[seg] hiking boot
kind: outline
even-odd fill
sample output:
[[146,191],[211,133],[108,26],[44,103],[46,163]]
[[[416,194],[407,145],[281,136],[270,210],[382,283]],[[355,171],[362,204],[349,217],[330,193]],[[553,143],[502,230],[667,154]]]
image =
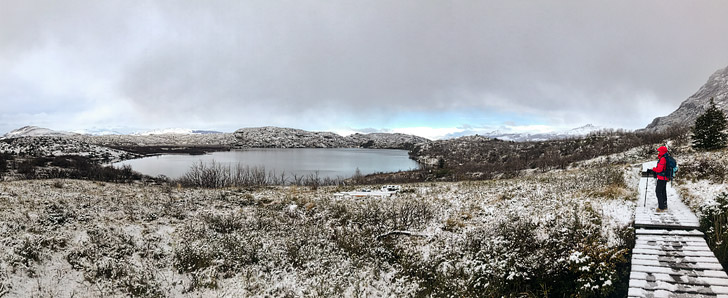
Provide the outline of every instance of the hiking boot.
[[661,213],[665,211],[666,209],[657,208],[655,211],[659,213]]

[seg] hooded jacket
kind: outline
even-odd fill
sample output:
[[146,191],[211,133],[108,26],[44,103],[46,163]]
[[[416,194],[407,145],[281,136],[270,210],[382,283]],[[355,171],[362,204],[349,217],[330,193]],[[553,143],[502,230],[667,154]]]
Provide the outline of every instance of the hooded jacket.
[[657,173],[657,179],[667,181],[670,179],[665,176],[661,173],[665,170],[667,162],[666,158],[664,156],[668,151],[667,147],[663,146],[662,146],[658,148],[658,161],[657,166],[653,168],[653,172]]

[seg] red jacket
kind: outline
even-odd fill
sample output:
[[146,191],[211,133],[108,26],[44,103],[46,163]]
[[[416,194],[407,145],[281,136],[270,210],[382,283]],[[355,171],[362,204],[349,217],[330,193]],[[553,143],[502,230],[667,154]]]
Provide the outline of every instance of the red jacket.
[[667,153],[667,149],[664,145],[658,148],[659,155],[658,153],[658,161],[657,166],[653,168],[653,172],[657,173],[657,179],[667,181],[670,179],[660,174],[661,173],[665,170],[666,164],[667,162],[665,157],[664,159],[664,154]]

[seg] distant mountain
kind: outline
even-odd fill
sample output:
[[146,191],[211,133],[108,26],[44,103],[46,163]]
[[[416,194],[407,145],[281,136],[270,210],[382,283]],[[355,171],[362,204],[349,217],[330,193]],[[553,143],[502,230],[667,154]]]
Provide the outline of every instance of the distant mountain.
[[101,136],[108,135],[120,135],[124,133],[109,129],[82,129],[80,130],[74,130],[73,132],[78,134],[85,135]]
[[392,133],[354,134],[346,137],[330,132],[312,132],[299,129],[274,127],[255,127],[253,128],[243,128],[236,131],[235,136],[238,140],[238,147],[245,148],[365,148],[388,149],[412,149],[417,143],[430,142],[426,138],[411,135]]
[[204,130],[196,130],[180,128],[166,128],[168,129],[163,129],[141,132],[134,133],[131,135],[142,136],[158,135],[171,134],[219,134],[223,132]]
[[193,130],[192,133],[195,134],[222,134],[223,132],[218,131],[202,130]]
[[656,118],[644,129],[648,131],[661,131],[673,127],[688,127],[693,126],[695,121],[709,106],[710,98],[714,98],[716,106],[724,112],[728,113],[728,67],[720,69],[710,76],[708,80],[697,92],[681,103],[678,109],[666,116]]
[[7,139],[25,137],[50,136],[69,136],[76,135],[76,133],[69,132],[63,131],[55,131],[50,129],[37,127],[38,126],[27,126],[14,130],[4,135],[3,138]]
[[472,135],[478,135],[493,139],[497,139],[507,141],[525,142],[534,141],[542,141],[553,140],[584,136],[597,131],[604,130],[604,128],[592,125],[591,123],[577,128],[567,130],[544,133],[527,133],[497,130],[496,131],[486,132],[466,131],[446,136],[446,139]]

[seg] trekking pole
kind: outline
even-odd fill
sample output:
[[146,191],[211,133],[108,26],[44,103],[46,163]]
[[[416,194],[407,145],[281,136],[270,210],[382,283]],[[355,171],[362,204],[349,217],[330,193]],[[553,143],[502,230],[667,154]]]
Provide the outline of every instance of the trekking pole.
[[647,179],[646,182],[645,191],[645,195],[643,207],[646,207],[646,202],[647,192],[649,180],[649,176],[647,176],[646,179]]

